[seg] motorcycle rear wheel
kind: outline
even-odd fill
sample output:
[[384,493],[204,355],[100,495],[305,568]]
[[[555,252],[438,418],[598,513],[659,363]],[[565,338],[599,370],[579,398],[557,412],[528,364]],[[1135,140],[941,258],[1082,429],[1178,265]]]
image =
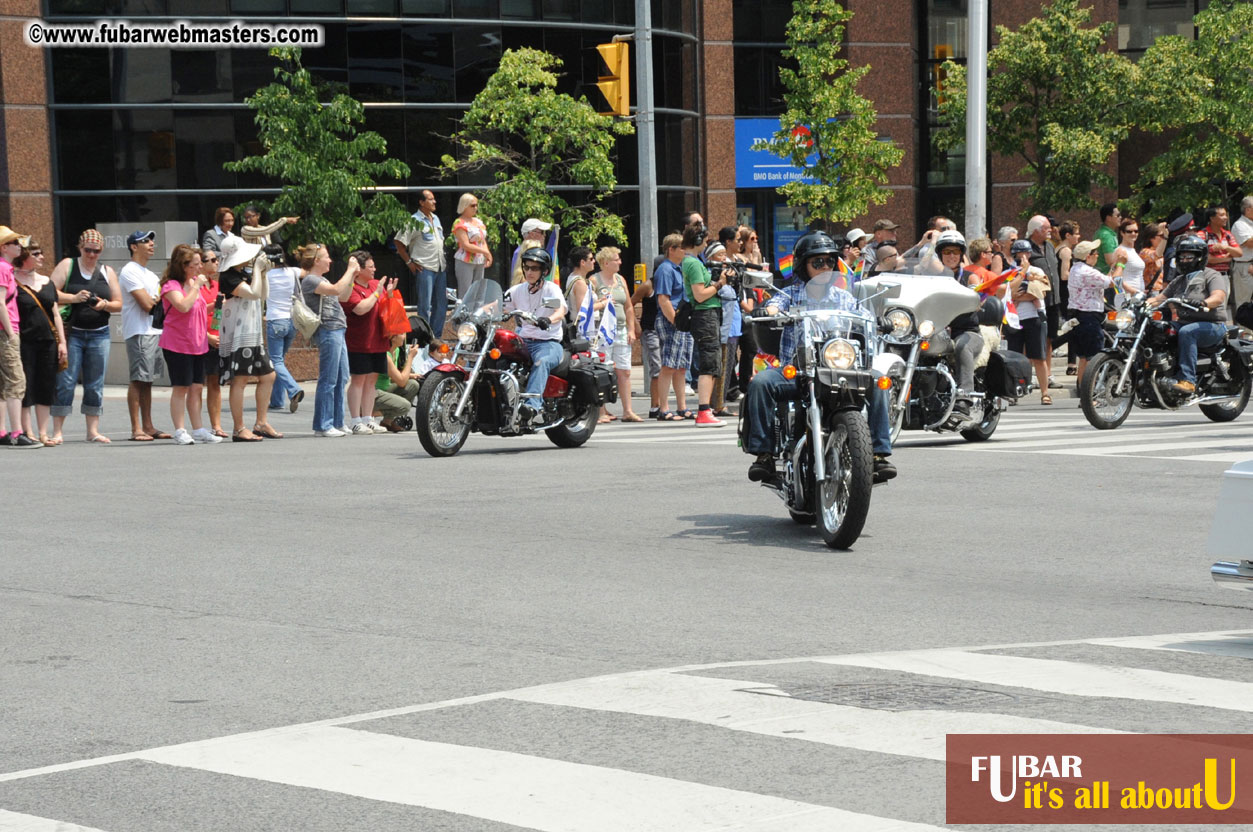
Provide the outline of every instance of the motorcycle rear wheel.
[[868,514],[873,483],[873,455],[871,435],[865,419],[859,411],[840,411],[833,415],[824,450],[825,456],[826,479],[817,485],[816,493],[817,525],[827,546],[834,549],[849,549],[860,536]]
[[423,448],[433,457],[448,457],[456,454],[464,444],[470,431],[472,404],[468,403],[461,419],[456,419],[453,414],[465,389],[464,381],[454,373],[433,373],[423,381],[415,404],[416,430]]
[[1241,415],[1247,406],[1253,386],[1253,379],[1248,372],[1241,358],[1237,355],[1230,362],[1231,383],[1222,386],[1228,390],[1239,390],[1239,400],[1226,404],[1218,404],[1200,405],[1199,409],[1210,420],[1218,423],[1233,421]]
[[573,448],[581,446],[589,440],[593,433],[598,421],[599,411],[597,407],[588,405],[580,417],[545,431],[548,438],[557,446],[563,448]]
[[978,424],[960,431],[961,436],[968,441],[985,441],[991,438],[998,425],[1001,414],[996,397],[988,395],[985,388],[980,384],[976,388],[984,393],[985,397],[983,401],[983,418]]
[[1122,356],[1112,353],[1100,353],[1088,361],[1079,388],[1081,407],[1088,422],[1097,429],[1110,430],[1119,427],[1130,414],[1134,401],[1135,377],[1130,378],[1122,396],[1116,396],[1112,391],[1124,371],[1125,361]]

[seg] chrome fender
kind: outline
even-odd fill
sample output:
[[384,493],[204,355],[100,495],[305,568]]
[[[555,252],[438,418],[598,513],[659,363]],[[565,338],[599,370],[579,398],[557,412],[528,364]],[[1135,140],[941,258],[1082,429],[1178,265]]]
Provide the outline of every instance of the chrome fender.
[[906,361],[899,355],[892,352],[882,352],[875,355],[872,361],[872,369],[876,377],[883,376],[889,376],[897,378],[903,377],[906,367]]

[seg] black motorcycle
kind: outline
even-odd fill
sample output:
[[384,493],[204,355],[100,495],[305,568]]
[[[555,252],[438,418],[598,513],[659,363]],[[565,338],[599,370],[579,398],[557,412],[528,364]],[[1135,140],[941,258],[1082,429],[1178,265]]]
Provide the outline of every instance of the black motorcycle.
[[1228,326],[1226,336],[1216,345],[1198,349],[1196,391],[1190,394],[1176,391],[1173,386],[1178,367],[1178,329],[1181,323],[1167,319],[1163,311],[1169,308],[1198,314],[1205,311],[1178,298],[1169,298],[1159,307],[1151,307],[1145,294],[1134,295],[1113,317],[1117,332],[1113,345],[1095,356],[1087,363],[1079,388],[1081,407],[1089,423],[1101,430],[1115,429],[1126,420],[1134,403],[1145,409],[1177,410],[1196,405],[1209,420],[1217,422],[1233,421],[1245,410],[1253,383],[1253,343],[1239,338],[1239,328]]

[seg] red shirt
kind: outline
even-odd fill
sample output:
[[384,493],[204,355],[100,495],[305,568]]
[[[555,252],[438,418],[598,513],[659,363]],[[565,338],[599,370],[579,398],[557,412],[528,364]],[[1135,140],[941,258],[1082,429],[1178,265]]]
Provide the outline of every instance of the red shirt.
[[1228,229],[1220,229],[1216,232],[1208,226],[1198,232],[1200,237],[1210,243],[1209,250],[1210,258],[1219,257],[1228,258],[1227,262],[1218,264],[1210,263],[1208,267],[1224,274],[1229,271],[1231,264],[1231,252],[1220,246],[1229,246],[1236,247],[1238,244],[1233,234]]
[[346,345],[349,352],[366,353],[385,353],[389,348],[388,340],[383,335],[378,302],[365,315],[358,315],[353,311],[356,306],[375,292],[380,281],[373,278],[368,285],[364,286],[354,281],[349,300],[342,302],[347,320]]
[[217,300],[219,292],[219,285],[216,277],[211,282],[203,286],[199,290],[208,310],[207,321],[207,333],[216,336],[220,334],[219,329],[221,314],[221,307]]

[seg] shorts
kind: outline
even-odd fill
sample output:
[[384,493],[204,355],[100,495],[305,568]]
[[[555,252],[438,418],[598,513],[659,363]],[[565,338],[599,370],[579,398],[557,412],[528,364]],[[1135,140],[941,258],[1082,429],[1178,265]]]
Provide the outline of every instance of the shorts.
[[[7,399],[21,399],[25,397],[26,391],[26,380],[21,358],[20,339],[5,335],[0,335],[0,400]],[[20,426],[10,426],[11,430],[18,430]]]
[[680,369],[686,370],[691,364],[694,343],[691,333],[680,332],[663,316],[659,315],[656,321],[656,327],[660,342],[661,360],[661,366],[665,368]]
[[661,362],[661,344],[659,336],[655,330],[643,330],[641,337],[641,354],[645,373],[649,379],[657,378],[660,374]]
[[632,364],[632,350],[626,333],[616,334],[613,344],[608,349],[608,358],[614,365],[615,370],[622,371],[630,371]]
[[[162,349],[172,387],[186,387],[203,384],[205,380],[207,359],[208,353],[194,355],[175,352],[167,349]],[[216,369],[217,361],[215,356],[214,364]]]
[[1028,359],[1040,360],[1045,358],[1044,324],[1041,318],[1035,317],[1020,320],[1022,328],[1018,330],[1007,328],[1006,333],[1006,339],[1010,350],[1024,354]]
[[136,335],[125,339],[130,380],[134,382],[153,383],[158,381],[165,371],[161,348],[159,346],[159,335]]
[[693,309],[692,315],[691,334],[694,339],[698,360],[699,374],[717,377],[722,373],[722,345],[720,336],[721,320],[721,306],[713,308]]
[[348,357],[349,375],[385,374],[387,370],[386,361],[386,353],[376,353],[356,352],[348,351]]
[[1100,352],[1104,344],[1104,337],[1102,327],[1106,316],[1103,312],[1087,311],[1074,311],[1074,316],[1080,322],[1070,334],[1069,342],[1078,358],[1089,358]]

